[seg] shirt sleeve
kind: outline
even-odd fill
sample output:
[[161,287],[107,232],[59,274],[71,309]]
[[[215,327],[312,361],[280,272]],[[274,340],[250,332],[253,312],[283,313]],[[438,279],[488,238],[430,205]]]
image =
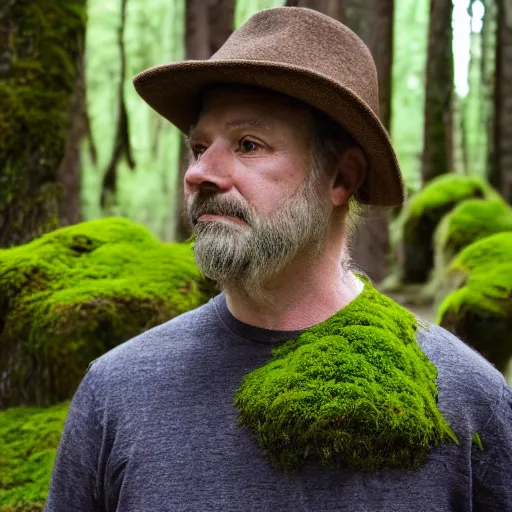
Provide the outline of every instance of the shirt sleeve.
[[512,392],[508,386],[504,385],[502,396],[481,432],[477,432],[482,443],[473,443],[473,498],[474,512],[512,511]]
[[72,399],[58,448],[50,482],[48,497],[45,505],[44,512],[101,512],[103,507],[99,499],[97,490],[98,474],[98,465],[102,441],[102,427],[99,420],[91,380],[90,366]]

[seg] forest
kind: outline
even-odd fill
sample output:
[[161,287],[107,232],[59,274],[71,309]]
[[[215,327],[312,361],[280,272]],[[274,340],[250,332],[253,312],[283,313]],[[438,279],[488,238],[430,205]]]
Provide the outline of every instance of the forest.
[[31,512],[43,510],[54,460],[70,402],[91,361],[138,334],[207,302],[219,290],[199,272],[193,257],[189,228],[184,220],[183,179],[186,168],[185,137],[141,100],[133,86],[133,76],[149,67],[177,60],[208,60],[237,28],[262,9],[281,6],[313,8],[346,24],[366,43],[375,60],[379,81],[380,118],[394,146],[409,194],[402,207],[365,209],[351,244],[351,258],[379,289],[426,320],[443,326],[483,355],[512,383],[512,44],[512,2],[503,0],[154,0],[3,0],[0,4],[0,512]]

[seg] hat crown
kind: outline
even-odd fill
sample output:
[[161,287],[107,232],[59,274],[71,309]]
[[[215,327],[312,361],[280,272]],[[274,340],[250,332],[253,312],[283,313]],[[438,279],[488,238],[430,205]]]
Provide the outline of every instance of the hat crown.
[[279,7],[260,11],[254,15],[228,38],[222,47],[211,57],[210,61],[223,60],[248,60],[261,61],[299,68],[335,81],[356,95],[378,116],[379,112],[378,83],[376,67],[370,51],[360,38],[346,26],[330,17],[308,8],[286,7]]

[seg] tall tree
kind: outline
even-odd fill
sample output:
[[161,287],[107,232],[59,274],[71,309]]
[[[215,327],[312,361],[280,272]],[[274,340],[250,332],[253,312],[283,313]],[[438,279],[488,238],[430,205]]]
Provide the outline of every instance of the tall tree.
[[454,78],[452,41],[453,37],[452,24],[452,15],[453,9],[452,0],[431,0],[430,9],[426,79],[425,117],[424,134],[424,143],[422,159],[422,179],[424,184],[437,176],[453,171],[453,87]]
[[[186,31],[185,36],[186,58],[190,60],[206,60],[219,49],[233,31],[235,0],[187,0],[186,5]],[[188,152],[183,136],[176,192],[176,218],[178,219],[176,231],[176,239],[181,242],[190,236],[190,229],[183,215],[184,206],[183,187],[183,182],[188,162]]]
[[82,43],[85,38],[85,25],[84,30],[80,35],[79,44],[78,69],[75,90],[69,107],[69,125],[64,154],[58,170],[58,180],[63,189],[58,201],[58,214],[61,226],[75,224],[83,220],[81,209],[81,184],[82,178],[81,174],[80,147],[82,141],[85,137],[89,143],[89,153],[91,161],[97,163],[96,148],[91,129],[86,100],[85,65],[85,56]]
[[[365,43],[369,48],[375,60],[379,79],[379,98],[380,118],[385,128],[389,131],[391,118],[391,74],[393,35],[394,0],[289,0],[286,5],[291,6],[312,8],[330,16],[344,23],[356,33]],[[368,208],[365,212],[361,221],[357,227],[351,250],[352,256],[357,264],[367,273],[372,280],[379,282],[386,276],[386,263],[388,248],[388,212],[382,209]]]
[[25,0],[8,0],[0,3],[0,248],[24,243],[58,226],[59,222],[59,200],[65,189],[59,182],[59,170],[65,153],[70,121],[71,103],[75,95],[85,23],[85,0],[51,0],[45,3],[44,11],[39,4]]
[[113,148],[111,157],[103,177],[103,183],[101,195],[101,205],[106,208],[108,199],[114,195],[117,187],[117,167],[123,156],[131,170],[135,168],[135,162],[132,154],[130,142],[128,114],[126,106],[124,89],[126,70],[126,56],[124,40],[124,33],[126,22],[126,16],[127,0],[121,0],[120,21],[118,29],[118,45],[120,57],[120,67],[118,91],[118,114]]
[[482,87],[482,100],[480,114],[482,121],[481,129],[485,132],[487,152],[484,166],[491,182],[491,177],[493,165],[494,139],[494,110],[496,58],[497,16],[497,9],[496,0],[483,0],[484,10],[484,14],[482,19],[481,40],[481,59],[480,63],[481,67],[480,71]]
[[498,13],[497,20],[496,56],[494,100],[494,129],[492,145],[493,147],[490,174],[490,181],[502,194],[508,202],[512,204],[512,71],[512,5],[509,0],[497,0]]

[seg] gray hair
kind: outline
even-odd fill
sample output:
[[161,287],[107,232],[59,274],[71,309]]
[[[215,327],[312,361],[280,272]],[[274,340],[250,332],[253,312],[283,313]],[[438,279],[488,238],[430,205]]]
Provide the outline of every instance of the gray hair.
[[[343,151],[348,148],[354,146],[360,146],[357,142],[342,126],[327,115],[320,111],[312,108],[311,113],[312,122],[311,127],[310,158],[310,178],[315,185],[319,185],[322,174],[328,171],[335,165]],[[349,237],[353,233],[354,229],[364,212],[364,205],[358,201],[357,195],[353,195],[349,200],[346,221],[347,232]]]

